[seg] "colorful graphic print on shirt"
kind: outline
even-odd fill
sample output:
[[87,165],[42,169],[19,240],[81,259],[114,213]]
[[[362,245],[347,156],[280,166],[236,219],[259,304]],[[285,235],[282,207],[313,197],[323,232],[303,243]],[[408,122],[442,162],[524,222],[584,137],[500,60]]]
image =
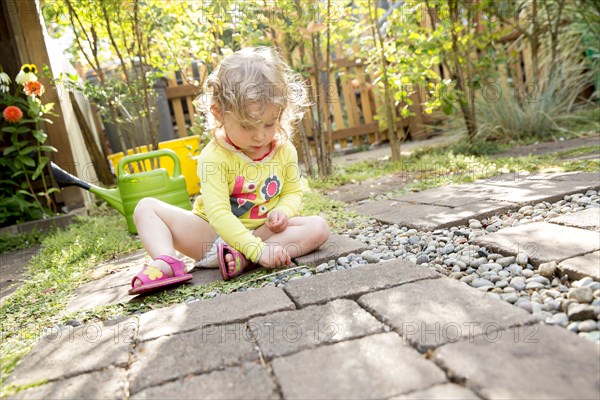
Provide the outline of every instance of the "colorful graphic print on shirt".
[[[259,190],[258,185],[254,182],[245,183],[245,176],[236,176],[234,187],[230,197],[231,210],[236,217],[240,217],[250,210],[250,219],[263,219],[267,217],[267,208],[265,204],[281,193],[282,186],[281,181],[275,174],[266,179]],[[256,201],[259,194],[264,199],[264,203],[257,205]]]

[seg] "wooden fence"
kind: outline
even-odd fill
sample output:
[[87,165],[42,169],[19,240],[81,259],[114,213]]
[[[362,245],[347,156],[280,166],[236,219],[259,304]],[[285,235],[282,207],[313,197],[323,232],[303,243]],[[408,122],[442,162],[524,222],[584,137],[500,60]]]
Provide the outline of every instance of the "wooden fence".
[[[321,94],[317,99],[316,90],[316,78],[314,70],[310,78],[309,87],[316,105],[321,107],[322,115],[332,120],[332,138],[334,147],[343,149],[349,145],[356,146],[381,142],[387,139],[386,133],[380,131],[379,123],[375,119],[378,107],[382,106],[379,94],[373,89],[373,85],[365,71],[366,65],[359,60],[345,59],[332,59],[331,80],[326,80],[326,71],[321,71]],[[192,101],[200,92],[199,84],[205,82],[207,75],[206,67],[196,61],[185,74],[178,72],[168,80],[166,95],[171,105],[175,132],[177,137],[184,137],[188,135],[189,128],[196,124],[195,111]],[[412,139],[420,140],[429,137],[423,123],[433,121],[432,117],[422,115],[419,94],[412,97],[415,116],[404,120],[398,127],[408,128]],[[315,116],[309,111],[302,122],[309,138],[314,144],[314,135],[313,124]],[[314,106],[312,110],[316,114]]]

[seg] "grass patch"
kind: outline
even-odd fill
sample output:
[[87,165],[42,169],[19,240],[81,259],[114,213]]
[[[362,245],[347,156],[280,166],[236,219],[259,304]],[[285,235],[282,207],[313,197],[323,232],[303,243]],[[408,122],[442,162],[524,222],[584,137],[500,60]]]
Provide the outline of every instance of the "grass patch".
[[523,157],[498,157],[492,158],[487,155],[473,155],[457,153],[450,149],[435,149],[424,152],[417,152],[398,161],[380,160],[366,160],[348,166],[338,165],[333,175],[325,179],[314,179],[309,182],[311,186],[321,190],[329,190],[344,184],[356,183],[373,178],[379,178],[392,174],[399,174],[399,178],[407,182],[406,190],[421,190],[446,184],[456,184],[470,182],[476,179],[487,178],[501,173],[518,172],[538,172],[546,170],[551,170],[556,172],[577,170],[590,172],[599,170],[598,160],[585,160],[577,161],[560,159],[564,158],[600,152],[600,146],[583,146],[579,148],[560,151],[542,155],[535,155]]
[[4,387],[6,377],[11,373],[17,363],[30,349],[49,327],[64,324],[69,317],[64,310],[70,296],[79,285],[89,279],[88,273],[94,266],[119,254],[130,252],[141,247],[140,243],[128,234],[123,217],[111,211],[102,214],[76,218],[74,223],[63,230],[54,231],[41,239],[40,253],[30,261],[27,269],[29,277],[25,283],[12,294],[0,308],[0,318],[2,322],[2,342],[0,346],[0,372],[3,395],[12,389]]
[[40,243],[43,237],[49,234],[49,232],[44,233],[37,229],[33,229],[32,231],[23,233],[15,234],[0,234],[0,253],[19,250],[28,248]]

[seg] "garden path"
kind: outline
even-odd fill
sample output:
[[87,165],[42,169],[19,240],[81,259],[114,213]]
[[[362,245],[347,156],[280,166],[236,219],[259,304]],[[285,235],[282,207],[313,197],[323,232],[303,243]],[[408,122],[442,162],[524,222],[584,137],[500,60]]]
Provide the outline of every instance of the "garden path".
[[[558,326],[543,323],[533,314],[487,293],[489,287],[475,288],[410,261],[395,259],[290,280],[284,285],[264,287],[150,311],[121,320],[75,327],[67,326],[53,336],[43,338],[19,364],[8,379],[8,384],[25,385],[45,379],[49,383],[19,392],[14,398],[288,398],[504,398],[596,398],[600,387],[599,345]],[[354,206],[377,221],[427,232],[442,232],[444,228],[482,220],[485,216],[564,198],[574,193],[595,193],[600,187],[600,173],[559,173],[542,175],[504,175],[491,180],[434,189],[389,200],[372,200]],[[517,249],[524,250],[535,271],[549,261],[559,263],[558,270],[597,281],[600,256],[600,221],[597,207],[544,222],[535,222],[499,229],[490,234],[466,239],[470,245],[483,244],[505,259],[524,256]],[[318,251],[295,261],[321,268],[326,260],[341,260],[351,253],[360,253],[366,244],[345,236],[336,236]],[[600,308],[574,296],[567,306],[597,320]],[[104,279],[124,291],[115,283],[130,273],[126,269]],[[197,278],[201,281],[219,278],[214,270],[200,271]],[[121,262],[136,263],[144,257],[140,252]],[[526,243],[538,243],[536,251],[531,253]],[[576,261],[587,256],[587,262]]]

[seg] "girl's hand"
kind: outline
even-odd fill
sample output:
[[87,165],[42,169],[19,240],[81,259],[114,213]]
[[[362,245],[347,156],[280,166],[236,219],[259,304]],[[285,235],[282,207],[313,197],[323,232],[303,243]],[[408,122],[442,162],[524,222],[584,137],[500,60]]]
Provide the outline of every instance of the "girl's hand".
[[278,233],[282,232],[287,228],[288,224],[288,218],[283,212],[279,211],[274,211],[269,213],[268,220],[266,223],[267,228],[274,233]]
[[270,244],[266,243],[260,258],[257,263],[269,269],[291,264],[291,259],[286,249],[276,244]]

